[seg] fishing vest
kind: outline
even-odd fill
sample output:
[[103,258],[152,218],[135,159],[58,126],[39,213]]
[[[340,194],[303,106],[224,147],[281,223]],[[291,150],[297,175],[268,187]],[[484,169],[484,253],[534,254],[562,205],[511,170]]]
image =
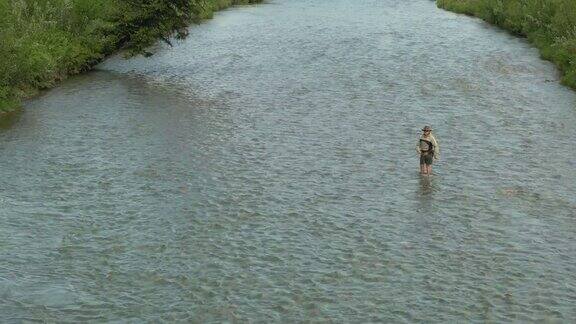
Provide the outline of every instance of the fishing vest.
[[420,151],[423,152],[428,152],[433,153],[434,149],[434,146],[432,142],[421,138],[419,142]]

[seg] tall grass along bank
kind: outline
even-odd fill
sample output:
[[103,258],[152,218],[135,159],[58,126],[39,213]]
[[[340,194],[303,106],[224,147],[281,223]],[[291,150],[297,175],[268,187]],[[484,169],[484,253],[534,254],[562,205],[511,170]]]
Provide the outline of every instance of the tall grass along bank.
[[517,35],[525,36],[540,50],[542,57],[555,63],[563,73],[562,82],[576,90],[576,0],[437,0],[438,7],[459,13],[476,16],[490,23],[506,29]]
[[88,70],[108,55],[121,48],[127,49],[130,55],[139,54],[150,55],[146,48],[159,39],[170,42],[169,38],[175,34],[179,38],[186,37],[186,26],[191,23],[212,17],[214,11],[233,5],[255,3],[262,0],[0,0],[0,113],[12,110],[18,106],[21,99],[32,94],[38,90],[48,88],[69,75],[75,74]]

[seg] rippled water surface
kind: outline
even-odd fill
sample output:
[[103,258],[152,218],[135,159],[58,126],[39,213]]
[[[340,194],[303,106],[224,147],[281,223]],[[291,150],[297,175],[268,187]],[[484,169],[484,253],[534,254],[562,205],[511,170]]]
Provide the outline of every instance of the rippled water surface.
[[[190,37],[173,48],[160,47],[152,58],[110,58],[94,72],[72,79],[26,104],[26,110],[0,129],[0,314],[1,322],[49,321],[119,321],[274,322],[278,321],[391,322],[520,322],[546,320],[570,321],[576,319],[576,224],[575,93],[559,85],[557,71],[525,42],[474,19],[442,11],[428,0],[374,0],[352,1],[275,0],[266,4],[233,8],[190,30]],[[419,177],[415,145],[420,127],[431,123],[443,149],[431,178]]]

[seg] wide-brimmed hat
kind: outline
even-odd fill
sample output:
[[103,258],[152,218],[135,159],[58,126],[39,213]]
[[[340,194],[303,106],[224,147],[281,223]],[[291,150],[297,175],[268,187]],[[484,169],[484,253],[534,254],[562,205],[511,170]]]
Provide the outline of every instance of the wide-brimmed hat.
[[426,126],[421,130],[424,131],[432,131],[432,128],[430,126]]

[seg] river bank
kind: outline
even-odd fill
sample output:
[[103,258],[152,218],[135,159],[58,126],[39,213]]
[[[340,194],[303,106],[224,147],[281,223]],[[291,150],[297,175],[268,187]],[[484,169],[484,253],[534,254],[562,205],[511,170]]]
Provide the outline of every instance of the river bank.
[[562,83],[576,90],[576,2],[569,0],[560,0],[556,1],[544,0],[511,1],[495,0],[437,0],[437,6],[441,8],[455,12],[478,17],[490,23],[505,29],[517,35],[528,38],[540,51],[542,58],[555,63],[562,73]]
[[32,96],[40,90],[50,88],[67,77],[89,70],[106,57],[121,49],[125,49],[128,55],[151,55],[147,48],[159,39],[169,42],[170,37],[184,38],[187,34],[186,27],[191,23],[197,23],[205,19],[211,18],[214,12],[233,5],[257,3],[262,0],[210,0],[150,1],[82,0],[65,1],[59,0],[21,1],[0,1],[0,58],[0,116],[18,108],[22,99]]

